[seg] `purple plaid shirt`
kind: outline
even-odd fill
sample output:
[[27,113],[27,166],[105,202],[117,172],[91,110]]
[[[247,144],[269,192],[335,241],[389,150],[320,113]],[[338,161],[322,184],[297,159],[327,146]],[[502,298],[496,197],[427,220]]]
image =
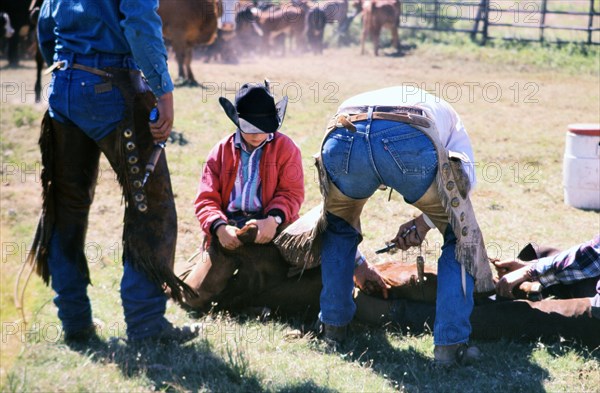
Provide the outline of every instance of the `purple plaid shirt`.
[[[533,279],[537,279],[540,283],[546,287],[557,284],[570,284],[587,278],[600,277],[600,234],[593,239],[580,245],[575,246],[555,255],[538,259],[530,270]],[[600,294],[600,280],[597,289]]]

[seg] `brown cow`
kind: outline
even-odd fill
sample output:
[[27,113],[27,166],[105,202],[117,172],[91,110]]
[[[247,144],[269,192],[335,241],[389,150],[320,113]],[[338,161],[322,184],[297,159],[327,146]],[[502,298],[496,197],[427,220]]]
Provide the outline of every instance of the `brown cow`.
[[[261,29],[263,34],[263,49],[267,54],[276,46],[281,36],[288,36],[291,48],[294,41],[296,50],[300,50],[304,48],[306,41],[304,35],[306,14],[308,10],[308,5],[301,2],[296,3],[286,3],[279,7],[270,7],[261,9],[259,8],[257,12],[257,22]],[[285,54],[285,42],[282,48],[282,54]]]
[[158,12],[163,22],[163,34],[174,50],[179,70],[179,79],[190,85],[198,85],[191,70],[191,63],[194,46],[211,45],[217,36],[217,21],[220,14],[219,0],[161,0]]
[[382,27],[388,27],[392,34],[392,45],[398,52],[400,48],[398,32],[401,9],[399,0],[360,0],[363,2],[356,4],[362,11],[363,15],[362,19],[363,23],[361,41],[361,54],[365,55],[365,42],[368,34],[373,42],[375,56],[378,56],[379,46],[379,38]]

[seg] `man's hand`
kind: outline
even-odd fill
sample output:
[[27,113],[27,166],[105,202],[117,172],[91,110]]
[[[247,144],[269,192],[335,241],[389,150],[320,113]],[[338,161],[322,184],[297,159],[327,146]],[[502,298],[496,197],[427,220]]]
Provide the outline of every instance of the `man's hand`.
[[217,228],[216,233],[217,238],[220,243],[225,249],[232,250],[236,249],[242,245],[241,241],[238,239],[236,233],[237,229],[235,226],[227,225],[222,225]]
[[354,276],[355,285],[364,292],[369,295],[379,292],[382,293],[383,298],[387,299],[388,295],[388,291],[391,287],[390,285],[386,284],[381,275],[376,270],[371,267],[367,261],[365,261],[355,269]]
[[265,244],[270,242],[275,236],[278,225],[273,216],[269,216],[264,219],[257,220],[253,219],[248,221],[247,224],[254,224],[258,227],[258,232],[254,243]]
[[419,246],[423,241],[430,228],[425,221],[422,214],[415,219],[401,225],[396,236],[392,241],[400,249],[405,251],[406,250],[413,246]]
[[512,292],[515,287],[519,285],[523,282],[530,280],[528,272],[530,266],[525,266],[506,274],[497,282],[496,287],[496,291],[497,295],[507,298],[515,298]]
[[522,268],[526,266],[530,266],[530,263],[529,263],[516,259],[517,260],[496,261],[492,261],[493,264],[497,272],[499,278],[501,278],[507,274]]
[[174,121],[174,113],[173,96],[172,92],[164,94],[158,98],[158,103],[157,105],[159,113],[159,120],[155,123],[150,123],[150,130],[155,143],[164,142],[170,134]]

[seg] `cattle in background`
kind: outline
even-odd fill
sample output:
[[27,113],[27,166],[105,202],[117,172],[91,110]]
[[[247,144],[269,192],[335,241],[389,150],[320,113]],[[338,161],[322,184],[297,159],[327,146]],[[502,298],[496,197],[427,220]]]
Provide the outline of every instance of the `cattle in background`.
[[2,12],[1,14],[0,12],[0,37],[7,39],[11,38],[15,32],[10,20],[10,16],[6,12]]
[[361,39],[361,54],[365,55],[365,41],[369,35],[373,43],[375,56],[378,56],[379,46],[379,36],[383,27],[389,28],[392,35],[392,47],[398,51],[400,50],[398,32],[400,15],[401,11],[399,0],[364,0],[356,6],[362,8],[363,18],[363,23]]
[[[269,6],[269,8],[259,7],[257,13],[257,22],[263,33],[263,49],[267,54],[277,47],[281,47],[282,56],[285,54],[285,37],[288,37],[291,49],[293,41],[296,50],[303,50],[306,43],[306,39],[304,33],[306,16],[308,9],[308,5],[304,3],[299,2],[284,4],[280,7]],[[280,45],[282,38],[283,36],[283,45]]]
[[323,42],[325,25],[327,21],[327,17],[325,11],[318,7],[313,7],[308,10],[305,23],[305,33],[307,40],[308,47],[316,54],[322,54],[323,50]]
[[179,79],[190,85],[198,85],[191,69],[191,64],[194,47],[202,45],[211,45],[217,37],[218,19],[220,15],[220,9],[218,0],[199,0],[195,1],[161,0],[158,12],[162,20],[164,38],[172,46],[178,65]]
[[35,93],[35,101],[36,103],[40,102],[41,98],[41,86],[42,70],[44,65],[44,61],[41,50],[39,47],[37,37],[37,23],[38,21],[40,8],[44,0],[32,0],[30,4],[29,11],[29,17],[32,28],[34,38],[35,51],[36,73],[36,80],[34,89]]
[[8,40],[13,36],[15,32],[10,20],[10,16],[5,12],[0,12],[0,52],[4,55],[7,51]]
[[333,24],[337,24],[336,33],[339,45],[347,44],[349,40],[348,33],[349,28],[354,18],[357,16],[358,12],[353,13],[352,15],[348,16],[349,6],[349,0],[332,0],[330,1],[326,1],[314,2],[318,7],[324,11],[328,23]]
[[5,13],[7,14],[14,32],[10,38],[7,37],[8,44],[7,55],[9,67],[19,67],[20,47],[22,37],[21,35],[23,27],[29,27],[29,10],[30,0],[11,0],[9,1],[2,1],[0,8],[0,13]]
[[251,3],[244,4],[241,4],[236,13],[235,23],[236,25],[234,43],[234,49],[236,53],[243,54],[257,53],[262,45],[262,38],[264,34],[258,23],[259,9]]

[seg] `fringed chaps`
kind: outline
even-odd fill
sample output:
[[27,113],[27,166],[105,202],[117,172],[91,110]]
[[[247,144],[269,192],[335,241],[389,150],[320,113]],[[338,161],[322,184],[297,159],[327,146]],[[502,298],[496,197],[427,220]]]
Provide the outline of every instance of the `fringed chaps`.
[[323,166],[319,156],[315,156],[315,164],[319,173],[320,187],[324,202],[313,208],[288,227],[273,241],[286,261],[291,265],[288,275],[291,277],[304,271],[321,265],[321,236],[327,227],[326,212],[329,212],[345,220],[361,234],[360,217],[363,208],[368,199],[354,199],[346,196],[330,181]]
[[[420,120],[429,122],[429,127],[418,124],[411,124],[415,128],[420,130],[429,138],[436,148],[438,159],[438,169],[434,183],[437,187],[437,201],[429,199],[427,206],[423,197],[413,205],[418,208],[430,217],[438,229],[442,230],[444,225],[440,213],[440,204],[444,209],[447,215],[446,223],[450,225],[457,239],[455,254],[456,258],[474,279],[474,292],[487,292],[495,290],[492,275],[482,233],[475,216],[474,210],[468,194],[468,186],[467,177],[462,168],[461,162],[450,158],[449,153],[439,140],[439,136],[434,122],[424,116],[412,115]],[[424,197],[428,195],[427,191]]]
[[53,165],[54,160],[53,139],[54,132],[51,118],[47,110],[42,121],[39,142],[41,153],[41,158],[42,170],[41,174],[42,192],[42,209],[32,245],[28,254],[27,261],[35,264],[37,274],[41,276],[46,285],[49,285],[50,275],[48,265],[49,245],[54,225],[55,215],[53,185],[52,181],[53,175]]
[[[51,236],[55,230],[64,235],[65,226],[70,227],[69,212],[75,205],[79,206],[77,227],[81,227],[80,239],[70,245],[69,251],[79,255],[77,262],[89,278],[87,263],[83,252],[85,234],[87,227],[87,217],[93,197],[98,169],[99,152],[104,153],[115,172],[122,188],[125,207],[123,238],[123,258],[161,287],[169,289],[172,297],[181,301],[183,291],[193,296],[193,291],[173,273],[177,229],[177,218],[165,151],[161,156],[152,175],[146,185],[142,187],[143,170],[153,148],[153,142],[148,123],[149,110],[155,105],[155,97],[143,81],[139,72],[131,70],[107,68],[109,75],[104,80],[120,90],[125,100],[125,108],[122,119],[115,131],[96,143],[90,139],[79,129],[52,121],[47,114],[44,118],[41,137],[43,202],[42,213],[28,260],[36,265],[36,269],[48,284],[49,274],[47,261]],[[70,168],[61,166],[56,144],[59,133],[81,141],[86,148],[82,150],[76,145],[65,144],[59,153],[86,166],[87,179],[83,182],[68,183],[70,179],[60,182],[61,173]],[[65,202],[63,197],[71,191],[79,197],[70,196]],[[86,194],[88,200],[82,200]]]

